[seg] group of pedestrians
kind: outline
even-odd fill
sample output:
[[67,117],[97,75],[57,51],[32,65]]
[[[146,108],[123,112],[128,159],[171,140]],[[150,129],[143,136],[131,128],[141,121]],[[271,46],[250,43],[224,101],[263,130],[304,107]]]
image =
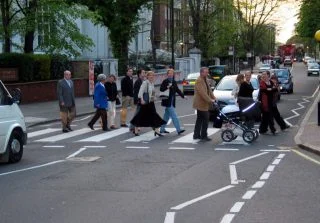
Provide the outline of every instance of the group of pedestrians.
[[[274,125],[274,119],[283,131],[290,127],[282,118],[277,107],[278,96],[280,93],[279,83],[276,75],[274,74],[271,76],[269,71],[264,71],[261,75],[259,83],[259,90],[258,101],[260,102],[261,118],[261,122],[259,128],[260,134],[264,134],[270,129],[271,133],[275,135],[277,131]],[[246,70],[245,75],[239,73],[236,79],[236,85],[232,92],[238,103],[241,112],[254,102],[252,94],[254,90],[251,81],[251,72]],[[255,119],[248,119],[244,121],[248,127],[253,128]]]

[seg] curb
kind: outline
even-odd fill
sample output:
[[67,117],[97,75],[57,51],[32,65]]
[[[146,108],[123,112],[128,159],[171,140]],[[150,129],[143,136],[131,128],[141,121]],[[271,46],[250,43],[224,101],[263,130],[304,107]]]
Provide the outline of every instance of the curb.
[[320,150],[311,145],[306,143],[307,144],[298,144],[298,146],[299,148],[304,150],[315,154],[320,156]]

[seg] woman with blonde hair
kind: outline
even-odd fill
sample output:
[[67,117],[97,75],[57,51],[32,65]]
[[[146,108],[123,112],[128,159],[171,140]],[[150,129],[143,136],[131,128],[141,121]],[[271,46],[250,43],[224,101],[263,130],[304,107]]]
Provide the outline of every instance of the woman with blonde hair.
[[238,74],[235,81],[236,83],[235,87],[233,89],[231,94],[233,95],[235,99],[237,99],[239,90],[240,89],[240,85],[244,82],[244,74]]
[[131,124],[135,126],[134,134],[137,136],[139,135],[137,131],[137,127],[151,127],[154,131],[154,135],[163,136],[160,132],[159,129],[161,125],[166,124],[166,123],[159,115],[156,111],[155,105],[154,102],[155,98],[154,77],[154,72],[152,71],[148,71],[146,80],[144,81],[143,82],[140,88],[139,92],[138,97],[140,100],[141,105],[140,109],[136,115],[135,115],[131,121]]

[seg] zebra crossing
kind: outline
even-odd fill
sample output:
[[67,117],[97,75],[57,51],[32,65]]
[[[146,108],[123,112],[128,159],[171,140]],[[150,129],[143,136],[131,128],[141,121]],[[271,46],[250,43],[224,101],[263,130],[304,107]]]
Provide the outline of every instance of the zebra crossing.
[[[48,128],[34,131],[28,133],[29,142],[34,143],[60,143],[65,141],[75,143],[80,143],[84,142],[93,143],[98,143],[107,141],[122,136],[120,141],[124,143],[133,143],[150,142],[160,137],[154,135],[154,131],[151,130],[146,132],[142,132],[139,136],[135,136],[132,134],[128,134],[129,132],[128,128],[121,128],[106,132],[102,132],[102,134],[100,129],[92,130],[86,127],[82,128],[66,133],[61,133],[61,128]],[[175,144],[179,143],[188,144],[195,144],[200,140],[193,140],[193,131],[186,131],[186,133],[181,135],[177,135],[173,139],[171,136],[169,144]],[[219,132],[220,129],[214,128],[208,128],[208,135],[209,137]],[[165,128],[169,133],[166,135],[176,134],[175,128]]]

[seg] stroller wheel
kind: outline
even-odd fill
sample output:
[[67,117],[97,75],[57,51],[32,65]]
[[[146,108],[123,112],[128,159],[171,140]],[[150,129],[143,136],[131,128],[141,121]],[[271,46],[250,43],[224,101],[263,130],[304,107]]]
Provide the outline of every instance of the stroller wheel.
[[255,136],[255,140],[258,139],[260,134],[259,133],[257,129],[254,130]]
[[242,136],[244,141],[248,143],[252,143],[256,138],[255,132],[251,130],[246,130],[243,132],[243,136]]
[[235,139],[235,136],[232,130],[226,129],[227,130],[223,130],[221,134],[221,137],[224,142],[230,142]]

